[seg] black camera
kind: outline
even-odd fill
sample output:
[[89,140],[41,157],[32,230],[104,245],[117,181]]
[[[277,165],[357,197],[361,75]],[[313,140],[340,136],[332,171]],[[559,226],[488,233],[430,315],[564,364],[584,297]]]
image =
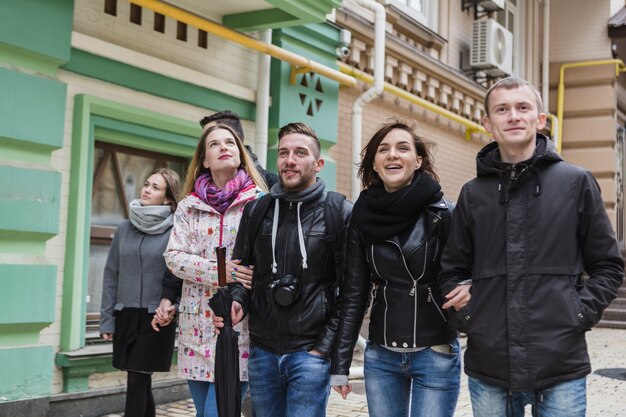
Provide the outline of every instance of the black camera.
[[299,294],[300,290],[300,286],[297,278],[292,275],[287,275],[272,281],[269,285],[270,292],[273,294],[274,301],[281,306],[289,306],[295,301]]

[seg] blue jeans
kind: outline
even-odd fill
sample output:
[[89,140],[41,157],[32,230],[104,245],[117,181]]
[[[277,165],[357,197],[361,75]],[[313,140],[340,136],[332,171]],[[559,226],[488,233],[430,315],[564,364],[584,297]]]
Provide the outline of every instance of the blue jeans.
[[509,399],[507,389],[487,384],[473,377],[468,377],[468,383],[471,399],[473,413],[474,417],[500,417],[504,416],[523,417],[525,405],[532,404],[533,416],[542,417],[559,417],[563,416],[574,417],[584,417],[586,412],[586,377],[557,384],[551,387],[534,391],[513,391]]
[[[211,382],[205,381],[187,380],[189,388],[194,404],[196,411],[196,417],[218,417],[215,390],[215,384]],[[249,383],[241,381],[241,397],[242,403],[249,385]]]
[[450,351],[443,353],[427,348],[416,352],[406,353],[395,352],[368,341],[364,356],[364,376],[369,415],[373,417],[453,417],[459,393],[461,364],[459,343],[455,340],[450,346]]
[[254,417],[324,417],[330,390],[330,359],[312,354],[306,351],[300,351],[287,354],[275,354],[256,346],[251,346],[248,368],[250,383],[250,393]]

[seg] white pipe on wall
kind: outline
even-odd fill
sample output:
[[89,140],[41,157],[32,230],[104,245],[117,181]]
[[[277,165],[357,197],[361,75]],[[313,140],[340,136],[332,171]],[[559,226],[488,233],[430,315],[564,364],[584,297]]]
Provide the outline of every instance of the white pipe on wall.
[[[259,51],[258,56],[257,89],[256,98],[256,117],[255,140],[255,153],[261,166],[267,168],[268,125],[269,120],[270,88],[270,72],[271,56]],[[260,41],[264,43],[270,44],[272,33],[271,29],[260,31]]]
[[357,175],[361,157],[360,153],[362,145],[362,111],[364,106],[376,97],[383,93],[384,87],[385,34],[386,14],[385,7],[373,0],[357,0],[358,4],[374,12],[375,16],[374,73],[374,85],[354,101],[352,113],[352,185],[351,190],[353,202],[357,199],[360,192],[360,182]]
[[542,67],[542,97],[544,108],[544,112],[549,113],[549,86],[550,48],[550,0],[544,0],[543,5],[543,58]]

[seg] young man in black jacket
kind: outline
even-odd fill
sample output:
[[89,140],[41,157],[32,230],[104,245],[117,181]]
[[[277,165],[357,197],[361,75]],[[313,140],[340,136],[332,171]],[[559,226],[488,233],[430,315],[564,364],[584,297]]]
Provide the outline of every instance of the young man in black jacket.
[[[614,298],[623,278],[623,260],[596,181],[588,170],[566,163],[555,150],[552,141],[538,133],[546,124],[540,94],[528,82],[511,77],[495,83],[486,94],[484,127],[496,140],[479,151],[477,158],[477,177],[464,185],[453,217],[450,235],[443,255],[439,282],[454,324],[461,331],[469,335],[464,361],[471,397],[474,416],[523,416],[525,404],[532,404],[534,417],[584,416],[586,405],[586,376],[591,370],[584,334],[599,321],[603,311]],[[459,285],[471,277],[471,285]]]
[[[244,143],[245,140],[244,133],[241,121],[239,117],[236,113],[229,110],[224,110],[205,117],[200,120],[199,123],[203,129],[203,131],[219,123],[232,127]],[[259,164],[257,156],[253,153],[251,148],[248,144],[244,146],[252,158],[258,171],[260,172],[264,179],[268,188],[271,188],[279,179],[275,173],[268,171]]]
[[[303,123],[290,123],[279,130],[277,165],[281,181],[271,188],[269,205],[260,200],[249,203],[244,210],[233,254],[237,264],[232,277],[248,286],[251,281],[251,291],[239,287],[231,290],[234,299],[233,322],[237,322],[249,311],[250,317],[249,326],[251,347],[248,368],[253,412],[256,417],[324,417],[330,388],[329,372],[337,322],[333,317],[338,277],[335,250],[329,243],[329,225],[325,218],[325,204],[329,204],[323,181],[315,176],[323,167],[324,161],[320,157],[320,144],[313,130]],[[343,199],[336,217],[341,220],[344,237],[353,205]],[[254,265],[253,269],[243,265]]]

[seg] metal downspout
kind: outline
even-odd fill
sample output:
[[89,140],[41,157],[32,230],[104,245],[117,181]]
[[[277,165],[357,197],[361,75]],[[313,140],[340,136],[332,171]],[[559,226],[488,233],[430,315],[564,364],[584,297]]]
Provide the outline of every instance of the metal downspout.
[[550,38],[549,34],[550,28],[550,0],[544,0],[543,7],[543,40],[542,85],[542,99],[545,111],[545,112],[549,112],[549,79],[550,49],[549,51],[550,43]]
[[565,84],[564,82],[565,70],[571,68],[606,65],[615,65],[615,73],[616,77],[619,77],[619,73],[626,72],[626,65],[621,59],[608,59],[606,60],[597,60],[568,63],[561,65],[559,76],[558,92],[557,111],[557,117],[559,126],[557,146],[557,150],[560,154],[562,146],[563,119],[564,105],[564,98]]
[[[258,61],[256,107],[255,153],[261,166],[267,169],[268,122],[269,120],[270,94],[270,69],[271,59],[269,55],[259,52]],[[271,43],[272,30],[268,29],[260,32],[260,40],[265,43]]]
[[374,12],[375,16],[374,73],[374,82],[372,87],[355,100],[352,111],[352,185],[351,190],[353,202],[357,200],[360,192],[360,182],[357,176],[361,158],[362,134],[362,109],[368,103],[383,92],[384,86],[385,35],[386,13],[384,6],[372,0],[357,0],[358,4]]
[[138,5],[205,31],[212,34],[231,41],[243,46],[269,55],[275,58],[289,63],[293,66],[302,70],[311,71],[336,81],[343,85],[350,87],[355,87],[357,83],[355,79],[345,75],[334,69],[274,45],[262,42],[249,36],[236,31],[164,2],[157,0],[130,0],[130,3]]

